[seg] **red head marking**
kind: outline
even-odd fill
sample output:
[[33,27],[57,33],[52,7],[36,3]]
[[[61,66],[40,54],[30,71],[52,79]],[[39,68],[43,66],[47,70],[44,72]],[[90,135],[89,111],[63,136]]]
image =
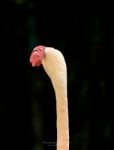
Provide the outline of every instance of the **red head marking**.
[[40,66],[44,57],[45,53],[45,46],[36,46],[33,50],[31,55],[30,58],[30,63],[32,63],[32,67],[39,66]]

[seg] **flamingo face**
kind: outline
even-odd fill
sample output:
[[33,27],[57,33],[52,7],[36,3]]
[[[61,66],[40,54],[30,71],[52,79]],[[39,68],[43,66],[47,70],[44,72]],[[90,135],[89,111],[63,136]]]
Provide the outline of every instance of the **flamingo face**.
[[30,57],[30,62],[32,65],[32,67],[39,66],[40,66],[45,55],[45,46],[36,46],[33,50],[33,51]]

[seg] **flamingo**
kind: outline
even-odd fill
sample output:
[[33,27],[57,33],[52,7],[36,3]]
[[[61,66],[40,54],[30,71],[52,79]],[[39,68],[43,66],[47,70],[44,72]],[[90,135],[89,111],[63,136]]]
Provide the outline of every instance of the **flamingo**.
[[45,71],[51,80],[55,92],[56,102],[56,111],[57,117],[56,121],[57,135],[57,140],[56,149],[59,150],[69,150],[69,122],[68,111],[68,107],[67,88],[67,68],[65,60],[63,55],[59,50],[52,47],[48,47],[40,45],[41,46],[36,46],[33,50],[30,57],[30,62],[32,65],[32,67],[39,66],[42,64]]

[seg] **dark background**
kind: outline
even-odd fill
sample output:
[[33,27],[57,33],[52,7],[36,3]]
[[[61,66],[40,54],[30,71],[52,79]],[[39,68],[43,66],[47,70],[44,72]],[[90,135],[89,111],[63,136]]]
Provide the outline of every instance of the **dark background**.
[[114,93],[113,94],[114,73],[113,60],[114,56],[113,53],[114,49],[113,14],[113,9],[89,8],[78,7],[78,5],[69,3],[68,5],[54,2],[49,4],[48,2],[31,0],[11,0],[13,1],[4,2],[1,6],[2,11],[1,26],[1,75],[1,82],[0,87],[1,91],[0,104],[0,134],[1,138],[0,145],[0,150],[13,149],[36,150],[55,149],[55,146],[49,146],[49,142],[56,142],[56,115],[55,108],[56,108],[54,91],[48,77],[45,73],[42,66],[38,68],[32,68],[29,62],[29,58],[32,51],[35,46],[40,44],[41,45],[50,46],[59,49],[64,55],[67,64],[68,72],[68,92],[69,114],[70,146],[70,150],[95,150],[99,149],[109,150],[113,149],[112,140],[113,116],[112,116]]

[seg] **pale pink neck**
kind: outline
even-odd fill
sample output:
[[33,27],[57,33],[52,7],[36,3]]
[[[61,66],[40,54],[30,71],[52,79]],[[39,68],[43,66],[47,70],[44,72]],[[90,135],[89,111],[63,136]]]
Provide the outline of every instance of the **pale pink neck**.
[[65,96],[63,92],[63,94],[56,93],[56,107],[57,111],[56,109],[57,115],[57,150],[69,150],[69,127],[68,112],[68,105],[67,96]]

